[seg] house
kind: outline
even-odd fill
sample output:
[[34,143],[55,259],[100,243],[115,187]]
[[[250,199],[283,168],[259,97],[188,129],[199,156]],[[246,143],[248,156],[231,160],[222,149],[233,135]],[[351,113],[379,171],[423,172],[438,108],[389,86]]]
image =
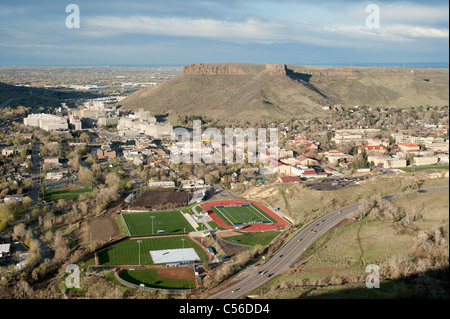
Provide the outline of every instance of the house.
[[287,176],[285,177],[280,177],[278,180],[278,182],[283,183],[287,183],[300,182],[301,180],[299,176]]
[[399,142],[398,147],[401,152],[415,152],[420,151],[420,146],[415,144],[407,143],[400,143]]
[[19,203],[22,202],[23,196],[24,195],[9,195],[11,196],[6,196],[4,199],[4,201],[5,203],[15,201]]
[[8,148],[3,148],[2,151],[2,155],[6,157],[11,156],[9,155],[14,155],[16,152],[16,148],[10,147],[6,147]]
[[11,244],[0,244],[0,258],[2,258],[9,257],[11,253]]

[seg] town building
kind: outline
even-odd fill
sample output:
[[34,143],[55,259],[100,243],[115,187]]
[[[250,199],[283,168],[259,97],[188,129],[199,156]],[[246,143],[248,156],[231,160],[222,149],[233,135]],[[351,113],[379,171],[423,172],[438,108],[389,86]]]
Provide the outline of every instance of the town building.
[[55,115],[47,114],[30,114],[25,118],[23,120],[25,126],[30,127],[37,127],[46,131],[65,131],[69,129],[67,119]]
[[370,164],[371,163],[373,162],[375,166],[386,168],[395,168],[406,167],[407,163],[406,159],[396,158],[391,157],[387,156],[368,156],[367,160]]
[[437,164],[439,161],[439,160],[438,156],[427,156],[419,157],[421,156],[416,156],[413,158],[413,162],[412,164],[416,166],[433,165]]
[[415,144],[407,143],[399,143],[398,146],[399,151],[404,152],[415,152],[420,151],[420,146]]
[[175,182],[173,181],[149,181],[148,183],[148,187],[151,188],[174,188],[175,186]]

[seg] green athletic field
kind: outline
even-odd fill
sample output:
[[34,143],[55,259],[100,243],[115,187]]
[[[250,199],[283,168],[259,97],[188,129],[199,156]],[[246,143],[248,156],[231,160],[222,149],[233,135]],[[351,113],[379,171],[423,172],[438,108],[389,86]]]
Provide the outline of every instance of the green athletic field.
[[178,289],[182,290],[186,289],[195,289],[196,287],[194,278],[172,279],[161,277],[158,274],[159,269],[147,269],[145,270],[125,270],[120,273],[120,277],[126,281],[136,285],[145,284],[146,287],[161,289],[172,289],[176,290]]
[[70,190],[54,189],[46,191],[45,195],[43,199],[46,201],[52,201],[62,199],[77,199],[81,194],[89,192],[92,192],[92,188],[84,188],[82,189]]
[[249,206],[227,207],[210,207],[227,225],[232,226],[235,224],[246,224],[266,222],[271,223],[277,223],[277,221],[270,216],[257,206],[253,204]]
[[[208,257],[205,251],[195,243],[188,236],[175,236],[173,237],[150,238],[142,239],[142,244],[138,244],[136,239],[125,241],[119,244],[99,253],[98,256],[99,265],[111,266],[122,265],[139,265],[139,245],[140,247],[140,257],[141,265],[154,265],[149,251],[154,250],[189,248],[194,248],[200,259],[200,262],[207,261]],[[184,247],[182,239],[184,239]]]
[[[195,231],[189,223],[179,211],[157,211],[159,212],[136,213],[126,213],[122,214],[131,236],[135,236],[156,234],[160,231],[164,230],[164,233],[179,233]],[[154,216],[153,221],[152,220],[151,216]],[[153,223],[153,230],[152,227],[152,221]]]

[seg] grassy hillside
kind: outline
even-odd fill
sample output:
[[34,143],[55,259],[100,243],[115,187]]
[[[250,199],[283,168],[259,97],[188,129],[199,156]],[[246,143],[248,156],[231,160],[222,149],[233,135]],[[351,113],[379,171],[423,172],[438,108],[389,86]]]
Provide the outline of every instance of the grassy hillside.
[[449,96],[448,81],[448,70],[428,69],[331,68],[287,66],[285,70],[275,72],[267,69],[265,64],[222,63],[194,65],[178,76],[156,87],[139,90],[120,103],[131,109],[143,108],[157,115],[169,114],[169,119],[193,115],[223,120],[243,120],[251,122],[299,117],[313,117],[325,114],[321,107],[339,104],[348,106],[361,105],[369,105],[373,107],[407,107],[425,105],[447,105]]
[[[346,299],[369,298],[448,298],[448,221],[449,193],[427,194],[411,194],[393,204],[399,210],[418,210],[422,217],[407,225],[401,222],[392,222],[375,218],[369,215],[361,221],[352,223],[323,236],[315,246],[306,261],[287,273],[279,276],[254,293],[263,298],[333,298]],[[366,289],[365,280],[368,274],[364,270],[368,264],[377,264],[380,270],[380,289]]]

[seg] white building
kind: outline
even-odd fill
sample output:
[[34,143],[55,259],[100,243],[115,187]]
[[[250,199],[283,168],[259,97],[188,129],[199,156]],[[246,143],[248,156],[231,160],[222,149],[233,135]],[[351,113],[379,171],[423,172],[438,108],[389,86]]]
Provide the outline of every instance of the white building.
[[63,131],[68,130],[68,124],[67,119],[55,115],[47,114],[31,114],[26,118],[24,118],[24,125],[28,127],[38,127],[44,130],[49,131]]

